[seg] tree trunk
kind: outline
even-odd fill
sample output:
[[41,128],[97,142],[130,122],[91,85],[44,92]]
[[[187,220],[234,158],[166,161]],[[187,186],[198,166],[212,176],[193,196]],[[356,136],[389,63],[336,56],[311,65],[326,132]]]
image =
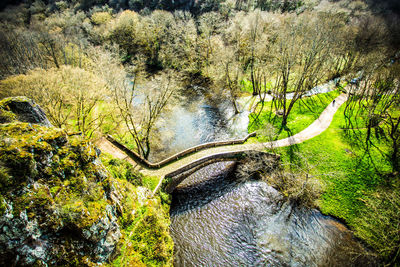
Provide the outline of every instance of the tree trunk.
[[146,160],[148,159],[150,152],[150,143],[149,138],[146,138],[145,141],[146,150],[145,150],[143,155]]
[[239,114],[240,112],[237,105],[236,100],[234,97],[232,100],[233,108],[234,106],[235,115]]
[[392,169],[395,173],[395,171],[399,171],[399,167],[398,150],[398,145],[396,140],[393,140],[393,149],[391,157],[392,165]]
[[286,127],[287,123],[287,120],[288,114],[286,113],[285,112],[282,118],[282,125],[281,123],[282,128]]

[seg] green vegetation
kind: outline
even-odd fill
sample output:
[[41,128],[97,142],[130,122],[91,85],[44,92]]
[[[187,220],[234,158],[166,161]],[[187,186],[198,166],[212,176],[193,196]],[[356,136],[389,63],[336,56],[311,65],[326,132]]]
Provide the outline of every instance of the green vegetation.
[[[52,243],[56,237],[64,239],[61,243],[54,244],[55,250],[49,251],[47,257],[56,263],[90,266],[96,262],[101,262],[110,259],[117,265],[124,266],[134,263],[145,266],[168,266],[172,265],[173,243],[168,231],[169,222],[168,205],[162,203],[158,196],[153,196],[150,190],[142,185],[149,186],[152,190],[155,182],[153,178],[144,178],[123,161],[113,159],[105,155],[103,159],[105,168],[99,159],[95,147],[86,139],[80,136],[69,136],[61,129],[14,121],[0,124],[0,212],[2,216],[7,213],[7,217],[2,217],[2,223],[6,223],[9,227],[26,227],[15,219],[26,214],[28,222],[33,223],[33,231],[38,231],[37,239]],[[19,245],[17,241],[15,249],[0,252],[2,260],[11,260]],[[107,250],[97,254],[93,251],[96,246],[108,246],[114,242],[115,250]],[[24,243],[31,237],[23,235],[22,229],[20,235],[14,234],[14,238]],[[4,103],[13,99],[5,99],[0,104],[0,110],[4,111]],[[66,253],[57,254],[58,250]],[[75,246],[79,246],[79,254]],[[41,260],[35,259],[39,265]]]
[[124,160],[117,159],[106,153],[102,153],[101,158],[103,163],[106,167],[108,171],[112,174],[112,176],[116,178],[125,180],[136,186],[143,186],[147,188],[152,191],[155,189],[159,182],[160,178],[151,176],[145,176],[140,173],[136,170],[135,170],[131,164]]
[[[252,93],[253,91],[253,87],[252,82],[246,79],[244,79],[240,82],[241,86],[241,91],[245,92],[246,93]],[[272,83],[270,82],[268,82],[265,87],[266,88],[262,88],[262,91],[268,91],[272,89]]]
[[132,224],[123,231],[123,242],[120,248],[120,255],[112,263],[113,266],[172,266],[172,258],[173,246],[172,239],[169,234],[168,228],[169,224],[168,216],[169,208],[160,208],[160,200],[148,200],[145,205],[138,209]]
[[101,156],[102,161],[105,166],[112,176],[119,179],[125,180],[136,186],[143,185],[143,175],[142,175],[135,170],[134,169],[132,165],[127,162],[126,161],[113,158],[112,156],[108,154],[102,153]]
[[[158,197],[154,197],[140,200],[142,194],[149,195],[148,189],[153,191],[159,182],[159,177],[152,177],[144,176],[137,172],[130,164],[123,160],[118,160],[107,154],[103,154],[101,158],[107,170],[111,173],[113,177],[118,178],[119,185],[124,197],[124,211],[122,214],[121,221],[124,226],[121,239],[117,249],[117,256],[112,262],[111,266],[172,266],[173,241],[169,234],[169,205],[164,202]],[[132,185],[146,187],[148,190],[141,187],[133,187]]]
[[[395,260],[399,252],[399,240],[398,235],[400,218],[399,213],[394,211],[399,207],[398,173],[391,173],[391,163],[385,155],[386,151],[390,149],[390,145],[385,138],[374,138],[375,145],[366,152],[363,146],[358,140],[361,136],[365,137],[367,129],[362,129],[355,131],[351,129],[346,129],[346,120],[343,113],[346,106],[342,106],[336,114],[330,127],[321,135],[297,145],[277,149],[275,152],[281,154],[283,162],[292,162],[288,167],[298,170],[305,168],[303,158],[307,158],[306,162],[308,169],[311,183],[319,182],[323,189],[323,194],[317,204],[322,212],[345,220],[359,238],[367,243],[370,247],[376,251],[388,262]],[[360,115],[356,119],[361,126],[366,117]]]
[[[185,9],[191,12],[175,11],[172,3],[159,1],[146,2],[140,1],[38,1],[8,8],[0,13],[0,31],[2,52],[0,56],[0,97],[23,95],[33,98],[46,112],[51,122],[58,127],[80,131],[89,138],[97,138],[103,134],[111,134],[146,158],[152,149],[161,147],[162,142],[158,142],[157,121],[170,104],[177,93],[189,94],[196,84],[208,89],[205,95],[214,99],[225,97],[230,99],[238,112],[235,99],[245,93],[262,96],[262,92],[270,90],[276,95],[285,95],[289,92],[303,92],[326,80],[347,75],[352,78],[364,66],[373,66],[375,61],[385,61],[395,54],[396,35],[388,33],[398,25],[392,22],[387,25],[377,15],[370,12],[365,2],[344,0],[326,3],[311,0],[297,1],[270,0],[266,1],[198,1]],[[283,112],[282,124],[293,131],[286,121],[292,107],[298,100],[296,96],[290,103],[276,103]]]
[[[29,220],[38,216],[38,222],[55,232],[63,228],[84,237],[95,223],[111,214],[107,207],[114,206],[122,236],[112,259],[114,265],[172,265],[172,243],[167,233],[168,218],[167,209],[161,202],[168,203],[170,198],[161,191],[159,197],[150,195],[160,178],[141,176],[127,163],[102,154],[105,169],[90,141],[109,133],[147,159],[153,150],[163,150],[157,127],[165,111],[198,88],[204,89],[204,97],[217,101],[229,99],[238,113],[237,97],[251,94],[260,103],[250,118],[249,132],[257,131],[259,136],[253,142],[280,139],[297,133],[309,126],[340,91],[304,98],[306,91],[321,83],[340,77],[349,92],[349,105],[340,109],[330,128],[319,136],[302,144],[278,150],[287,168],[310,174],[277,181],[276,185],[287,195],[294,195],[303,202],[318,196],[308,189],[301,194],[296,193],[304,182],[313,184],[324,192],[318,203],[323,212],[342,218],[354,229],[357,235],[374,249],[389,264],[399,259],[398,218],[396,214],[400,163],[399,105],[399,62],[400,26],[395,1],[347,0],[324,1],[316,0],[237,0],[162,1],[124,0],[24,1],[20,5],[4,7],[9,0],[1,3],[0,24],[0,99],[12,96],[28,96],[44,109],[51,123],[60,129],[43,127],[16,121],[17,117],[0,102],[0,213],[17,215],[26,210]],[[83,257],[71,254],[75,241],[68,235],[64,249],[58,251],[61,264],[88,264],[103,260],[94,255]],[[267,90],[276,97],[270,102],[263,102]],[[73,131],[81,131],[84,137],[65,135]],[[95,234],[91,239],[92,245],[102,239]],[[318,187],[315,175],[323,184]],[[11,213],[8,204],[11,200],[13,208]],[[289,100],[288,93],[295,93]]]
[[[305,97],[295,103],[293,109],[288,118],[286,127],[282,128],[282,116],[278,115],[277,111],[272,102],[259,103],[254,113],[251,113],[249,117],[250,121],[249,122],[248,132],[255,132],[260,133],[256,137],[258,141],[263,142],[270,141],[270,138],[281,139],[291,136],[305,129],[318,118],[321,113],[332,101],[336,97],[340,94],[338,90],[335,90],[327,93],[315,95],[311,97]],[[269,135],[264,132],[269,130]]]

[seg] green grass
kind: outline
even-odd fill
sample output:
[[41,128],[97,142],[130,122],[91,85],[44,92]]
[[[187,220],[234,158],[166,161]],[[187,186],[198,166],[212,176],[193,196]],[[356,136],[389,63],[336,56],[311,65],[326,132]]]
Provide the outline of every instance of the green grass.
[[119,196],[123,212],[121,216],[121,230],[122,236],[116,249],[116,256],[108,266],[172,266],[173,254],[173,241],[169,233],[169,205],[162,200],[164,192],[160,192],[160,196],[156,195],[150,197],[137,192],[147,192],[142,187],[146,187],[153,192],[159,181],[159,177],[152,177],[144,176],[139,173],[127,162],[123,160],[116,159],[106,153],[102,153],[101,158],[104,165],[110,174],[118,181],[113,184],[118,188],[123,188],[121,197]]
[[[391,171],[391,165],[386,156],[390,150],[390,146],[384,138],[379,139],[374,135],[372,140],[376,147],[372,146],[367,153],[362,141],[365,137],[366,129],[360,129],[355,132],[351,130],[344,130],[347,126],[344,115],[344,106],[342,106],[335,115],[332,123],[328,129],[320,135],[301,144],[277,149],[275,152],[281,155],[282,162],[297,165],[301,164],[300,154],[308,159],[308,164],[314,166],[311,172],[323,184],[324,192],[318,202],[318,206],[322,212],[343,219],[354,230],[355,234],[373,248],[387,261],[398,250],[399,238],[398,233],[399,229],[400,217],[398,212],[393,212],[398,204],[389,204],[388,198],[381,192],[391,192],[389,196],[400,195],[400,187],[392,185],[399,182],[398,178],[388,178]],[[362,127],[365,122],[362,116],[358,117],[352,121]],[[389,246],[389,239],[394,243]],[[398,199],[393,203],[399,203]],[[389,214],[384,216],[380,214]]]
[[[241,87],[241,91],[244,92],[252,94],[253,93],[253,89],[252,82],[246,78],[240,81]],[[273,78],[270,78],[268,82],[266,82],[266,86],[265,86],[266,91],[271,90],[272,88],[272,84],[276,82],[277,81]],[[292,88],[288,88],[288,93],[292,92],[295,90]]]
[[148,188],[152,191],[154,191],[154,190],[158,184],[160,180],[160,177],[154,176],[143,176],[142,182],[144,186]]
[[[253,89],[252,82],[246,79],[244,79],[240,82],[241,86],[241,91],[247,93],[251,94],[253,93]],[[267,91],[272,89],[272,82],[267,82],[265,90]]]
[[113,177],[120,179],[125,180],[136,186],[142,186],[146,187],[152,191],[156,188],[160,180],[160,177],[154,176],[145,176],[140,173],[136,170],[135,170],[131,164],[124,160],[114,158],[114,157],[106,153],[101,153],[101,159],[104,165]]
[[124,160],[114,158],[112,155],[106,153],[102,153],[101,155],[101,159],[104,165],[109,172],[112,176],[119,179],[126,180],[131,183],[131,184],[136,186],[143,185],[143,175],[141,174],[136,170],[135,170],[131,164]]
[[140,207],[136,212],[135,217],[131,225],[122,231],[121,245],[119,249],[119,256],[112,262],[111,266],[172,266],[173,256],[173,241],[169,233],[169,226],[170,222],[168,214],[169,210],[162,206],[158,198],[153,198],[155,199],[148,200],[146,204]]
[[295,134],[305,129],[315,120],[319,117],[321,113],[331,102],[335,98],[341,93],[337,90],[298,100],[295,104],[288,118],[287,125],[280,133],[279,130],[281,128],[282,118],[283,117],[275,115],[275,109],[271,107],[271,102],[266,102],[263,109],[257,119],[257,115],[260,111],[261,105],[260,103],[255,113],[250,114],[249,118],[250,120],[248,130],[248,132],[252,132],[256,131],[259,133],[257,139],[260,142],[269,141],[267,136],[263,133],[268,127],[272,127],[272,131],[275,133],[273,137],[275,139],[282,139]]
[[[328,129],[320,135],[300,144],[288,147],[280,148],[276,151],[282,155],[282,162],[292,162],[296,163],[298,159],[295,152],[299,152],[307,155],[310,164],[315,165],[314,174],[318,175],[326,185],[326,190],[322,197],[320,204],[322,211],[350,221],[356,217],[362,205],[362,198],[365,193],[373,191],[378,186],[382,184],[384,180],[381,174],[390,172],[391,166],[384,156],[374,146],[370,150],[368,155],[362,147],[358,146],[355,140],[356,137],[351,130],[342,130],[345,126],[345,121],[343,113],[344,107],[343,105],[335,115],[332,123]],[[389,148],[387,144],[382,140],[373,140],[382,152],[387,152]],[[363,134],[363,129],[360,134]]]

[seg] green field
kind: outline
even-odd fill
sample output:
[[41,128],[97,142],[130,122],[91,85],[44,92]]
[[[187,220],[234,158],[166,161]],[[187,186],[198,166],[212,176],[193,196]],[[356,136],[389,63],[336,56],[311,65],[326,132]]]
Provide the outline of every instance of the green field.
[[[261,142],[269,141],[269,138],[278,139],[282,139],[295,134],[305,129],[315,120],[316,120],[329,103],[340,94],[339,90],[329,92],[298,100],[295,104],[288,118],[287,126],[281,130],[282,117],[275,114],[275,110],[272,106],[272,102],[265,102],[263,110],[260,113],[261,105],[260,103],[258,106],[255,113],[250,114],[249,118],[250,120],[248,130],[248,132],[258,132],[257,140]],[[272,132],[272,136],[268,136],[264,131]]]
[[[398,174],[390,172],[392,167],[387,156],[390,151],[390,145],[384,137],[379,138],[374,134],[372,142],[375,145],[366,150],[363,142],[366,134],[366,129],[348,130],[348,124],[344,118],[344,104],[337,112],[330,127],[320,135],[300,144],[277,149],[275,152],[281,155],[282,163],[290,163],[291,168],[298,169],[304,168],[302,158],[306,158],[311,177],[315,177],[323,189],[323,193],[316,203],[322,212],[343,219],[355,233],[356,236],[360,238],[373,248],[386,259],[396,258],[393,254],[398,253],[400,216],[398,210],[400,206],[400,189],[398,181]],[[363,116],[358,116],[356,122],[353,118],[353,125],[365,126]]]

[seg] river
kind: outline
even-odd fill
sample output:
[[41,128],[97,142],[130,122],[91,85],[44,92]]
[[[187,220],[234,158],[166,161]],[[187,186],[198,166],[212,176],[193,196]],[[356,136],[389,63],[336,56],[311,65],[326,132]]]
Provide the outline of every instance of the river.
[[173,193],[171,209],[171,232],[175,245],[174,266],[374,266],[369,260],[359,256],[364,253],[362,247],[357,243],[348,229],[336,219],[323,215],[319,211],[299,206],[286,200],[279,192],[263,181],[253,180],[237,180],[235,173],[235,163],[217,163],[206,167],[186,179]]
[[[236,115],[231,101],[227,95],[223,95],[215,99],[211,99],[207,96],[207,89],[200,87],[193,87],[190,95],[180,96],[175,102],[157,123],[158,135],[159,138],[157,146],[153,147],[149,159],[152,161],[157,161],[193,146],[208,142],[215,141],[243,138],[248,134],[247,129],[249,121],[250,108],[258,101],[252,96],[241,97],[237,99],[240,113]],[[331,91],[335,89],[335,81],[330,82],[315,87],[304,94],[304,96],[310,96]],[[272,96],[267,94],[264,101],[272,101]],[[290,99],[293,97],[293,93],[289,93],[286,98]]]
[[[191,175],[172,194],[170,231],[175,243],[174,266],[356,266],[361,264],[368,266],[361,258],[354,262],[354,255],[362,254],[362,248],[354,239],[350,231],[336,219],[323,215],[317,210],[302,207],[289,202],[276,190],[263,181],[247,179],[238,181],[235,174],[236,165],[232,162],[212,164]],[[160,132],[160,149],[153,150],[150,160],[158,160],[192,146],[211,141],[241,138],[247,135],[249,108],[252,102],[250,97],[238,99],[242,112],[235,115],[232,104],[227,98],[217,101],[210,100],[202,92],[202,88],[196,88],[194,94],[187,98],[183,97],[171,108],[157,125]],[[313,89],[307,94],[311,95],[330,91],[333,87],[331,83]]]

